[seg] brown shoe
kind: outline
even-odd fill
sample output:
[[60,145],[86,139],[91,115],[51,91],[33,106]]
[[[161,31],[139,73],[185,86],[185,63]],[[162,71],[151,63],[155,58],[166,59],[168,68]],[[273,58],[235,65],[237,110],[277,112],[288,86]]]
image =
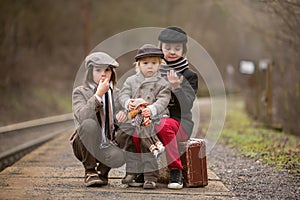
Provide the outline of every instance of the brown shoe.
[[156,187],[156,183],[152,181],[145,181],[143,185],[143,188],[146,189],[155,189]]
[[85,176],[84,182],[87,187],[93,187],[97,186],[106,185],[108,184],[108,181],[103,180],[99,177],[98,173],[87,173]]

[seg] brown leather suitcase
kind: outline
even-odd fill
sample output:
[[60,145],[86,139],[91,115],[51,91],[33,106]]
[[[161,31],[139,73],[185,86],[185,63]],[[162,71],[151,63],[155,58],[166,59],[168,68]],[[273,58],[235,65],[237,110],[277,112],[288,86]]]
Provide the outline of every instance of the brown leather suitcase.
[[188,141],[179,143],[179,147],[181,154],[181,159],[183,167],[183,171],[184,183],[185,187],[196,187],[200,186],[202,187],[208,185],[207,165],[206,160],[206,148],[205,141],[202,139],[190,138]]

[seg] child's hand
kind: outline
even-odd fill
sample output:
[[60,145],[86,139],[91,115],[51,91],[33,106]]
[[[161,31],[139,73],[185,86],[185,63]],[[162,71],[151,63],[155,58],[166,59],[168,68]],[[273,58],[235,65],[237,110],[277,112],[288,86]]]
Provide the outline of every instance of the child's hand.
[[129,103],[128,104],[128,108],[130,111],[134,109],[134,99],[130,99]]
[[120,111],[116,114],[116,118],[119,123],[124,122],[127,120],[127,116],[125,112],[121,111]]
[[97,96],[102,97],[109,89],[109,79],[107,78],[104,80],[100,80],[98,85],[97,90],[96,92]]
[[174,89],[178,88],[183,81],[183,76],[182,76],[179,78],[174,70],[171,70],[167,72],[167,77],[169,82],[170,82],[172,89]]
[[150,117],[152,113],[151,112],[150,108],[146,107],[147,108],[142,109],[142,116],[145,117]]

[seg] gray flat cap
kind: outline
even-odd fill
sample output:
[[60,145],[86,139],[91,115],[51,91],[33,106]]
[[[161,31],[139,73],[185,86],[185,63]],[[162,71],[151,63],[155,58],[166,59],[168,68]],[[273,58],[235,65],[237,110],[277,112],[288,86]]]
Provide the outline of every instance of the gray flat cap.
[[103,52],[94,52],[92,53],[86,57],[85,62],[85,67],[87,70],[90,66],[91,67],[108,66],[119,67],[119,63],[117,61],[107,54]]

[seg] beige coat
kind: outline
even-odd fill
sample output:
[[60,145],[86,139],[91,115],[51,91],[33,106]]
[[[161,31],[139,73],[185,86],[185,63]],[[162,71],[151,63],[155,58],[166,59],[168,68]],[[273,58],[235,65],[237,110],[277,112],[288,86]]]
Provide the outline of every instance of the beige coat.
[[[76,128],[78,128],[83,121],[87,119],[92,119],[96,121],[98,121],[97,117],[97,113],[99,113],[99,117],[101,122],[101,119],[104,119],[103,105],[102,101],[101,104],[94,95],[94,91],[89,87],[85,86],[80,86],[76,88],[75,88],[73,92],[72,99],[73,110]],[[117,103],[115,107],[115,112],[119,111],[121,107],[117,102],[119,102],[118,97],[118,89],[114,89],[113,95],[115,99],[113,100]],[[110,125],[111,134],[113,134],[114,129],[114,125],[112,122]],[[100,127],[101,127],[101,123],[100,122]]]

